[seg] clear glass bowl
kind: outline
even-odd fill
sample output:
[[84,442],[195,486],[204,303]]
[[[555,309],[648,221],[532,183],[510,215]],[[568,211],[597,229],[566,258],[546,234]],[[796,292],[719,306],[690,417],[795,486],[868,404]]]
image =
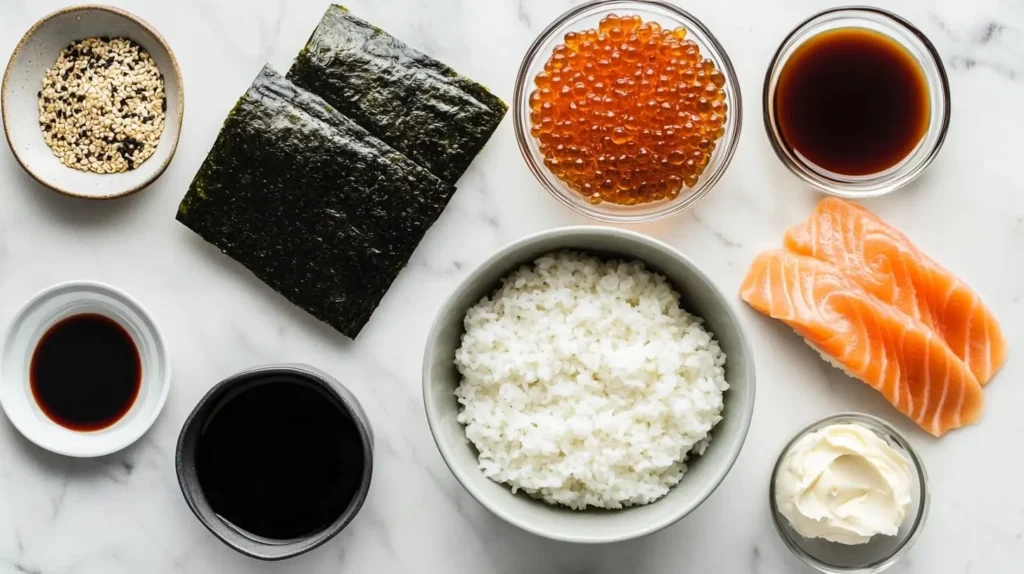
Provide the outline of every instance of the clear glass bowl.
[[[775,152],[789,170],[811,185],[831,195],[849,198],[865,198],[887,194],[907,184],[923,172],[938,154],[947,133],[950,117],[950,93],[948,79],[940,57],[933,45],[922,32],[901,17],[881,9],[869,7],[841,7],[820,12],[797,26],[783,41],[770,64],[765,78],[763,96],[763,113],[765,128]],[[926,134],[914,151],[898,164],[883,172],[862,176],[848,176],[828,171],[808,161],[785,144],[776,120],[775,92],[781,72],[796,49],[807,40],[823,32],[843,28],[861,28],[881,33],[898,42],[915,58],[926,79],[930,97],[930,119]]]
[[[774,525],[783,542],[797,557],[810,566],[826,574],[874,574],[882,572],[894,565],[911,547],[919,535],[928,513],[929,501],[928,479],[923,462],[904,437],[890,425],[879,418],[857,413],[838,413],[813,422],[801,429],[785,446],[779,456],[772,473],[769,489],[769,501]],[[845,545],[821,539],[804,538],[794,530],[786,517],[782,515],[776,502],[775,483],[782,463],[794,444],[805,436],[831,424],[855,423],[870,429],[910,461],[913,467],[911,486],[911,507],[905,520],[896,536],[875,536],[868,543],[859,545]]]
[[[739,138],[742,121],[742,105],[738,79],[731,62],[719,42],[701,22],[688,13],[668,3],[652,0],[600,0],[575,7],[558,18],[543,31],[528,50],[518,73],[515,88],[513,118],[518,145],[529,168],[548,192],[566,206],[582,214],[607,222],[637,223],[653,220],[685,210],[707,194],[723,175],[733,156]],[[711,59],[726,78],[724,89],[729,108],[724,126],[725,135],[717,141],[709,163],[695,187],[683,190],[677,198],[631,206],[619,205],[608,202],[593,204],[563,183],[544,166],[538,142],[530,133],[529,96],[534,88],[532,79],[541,71],[555,46],[561,43],[566,32],[596,27],[602,18],[613,13],[620,15],[638,15],[645,21],[655,21],[664,28],[685,27],[688,32],[687,38],[697,43],[703,57]]]

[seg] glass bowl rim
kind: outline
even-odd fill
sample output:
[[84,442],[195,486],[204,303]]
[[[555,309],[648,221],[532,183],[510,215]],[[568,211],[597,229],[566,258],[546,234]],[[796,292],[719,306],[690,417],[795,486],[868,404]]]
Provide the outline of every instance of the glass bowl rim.
[[[710,192],[725,174],[735,154],[742,130],[742,96],[737,73],[723,45],[704,23],[686,10],[662,0],[592,0],[570,8],[547,25],[531,44],[525,54],[518,70],[513,95],[513,122],[517,143],[523,158],[536,179],[546,191],[563,205],[577,213],[607,223],[644,223],[677,214],[691,207]],[[551,39],[558,28],[580,18],[588,12],[600,10],[615,4],[630,4],[668,11],[672,16],[698,32],[707,40],[708,48],[715,53],[714,62],[724,74],[735,95],[730,105],[727,123],[731,128],[721,139],[729,144],[723,147],[720,165],[688,193],[673,200],[637,205],[640,210],[647,206],[657,206],[653,209],[624,213],[611,213],[572,200],[566,195],[576,192],[557,188],[549,179],[544,166],[533,159],[527,128],[522,120],[529,81],[528,71],[541,52],[541,48]]]
[[[842,5],[822,10],[813,14],[800,22],[783,38],[770,61],[764,78],[762,92],[762,115],[764,127],[769,141],[775,154],[787,169],[803,181],[821,192],[838,197],[853,199],[877,197],[896,191],[916,179],[931,165],[943,146],[948,133],[951,116],[951,91],[948,76],[942,58],[934,44],[919,28],[898,14],[879,7],[864,5]],[[897,27],[902,28],[919,41],[923,47],[930,63],[937,77],[943,104],[938,112],[941,116],[935,141],[922,159],[909,166],[910,171],[904,174],[898,169],[879,176],[880,180],[872,189],[864,190],[855,189],[855,183],[840,181],[815,173],[801,161],[792,157],[776,134],[770,102],[774,101],[771,85],[773,77],[781,73],[783,65],[782,56],[789,43],[805,31],[810,25],[827,16],[841,12],[860,13],[880,18]],[[912,152],[905,160],[914,157]],[[931,128],[925,135],[926,140]]]
[[[923,460],[907,439],[889,423],[876,416],[851,411],[835,413],[818,418],[802,426],[782,448],[777,457],[771,475],[769,485],[769,504],[774,528],[786,547],[806,564],[821,572],[833,574],[870,574],[879,572],[893,565],[913,546],[920,534],[928,514],[930,505],[930,492],[927,473]],[[786,455],[796,442],[808,434],[832,423],[841,421],[851,421],[863,424],[876,433],[881,431],[907,453],[917,474],[920,492],[917,512],[906,538],[902,541],[888,554],[864,566],[853,567],[837,566],[826,564],[808,553],[788,535],[780,521],[785,519],[778,508],[775,495],[775,485],[779,470]]]

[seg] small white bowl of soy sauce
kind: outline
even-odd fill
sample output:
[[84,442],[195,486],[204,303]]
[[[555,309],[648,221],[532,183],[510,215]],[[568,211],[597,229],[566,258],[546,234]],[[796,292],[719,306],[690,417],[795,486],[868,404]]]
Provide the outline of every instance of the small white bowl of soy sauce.
[[0,404],[8,418],[21,434],[40,447],[62,455],[74,457],[98,457],[118,451],[132,444],[152,426],[166,401],[170,386],[170,368],[165,344],[154,320],[137,301],[125,293],[105,284],[87,281],[77,281],[57,285],[45,290],[27,302],[11,323],[0,354]]
[[184,424],[177,443],[176,462],[177,477],[185,500],[200,522],[224,543],[244,555],[263,560],[281,560],[307,552],[328,541],[348,525],[361,508],[370,488],[373,463],[373,438],[369,420],[355,396],[331,376],[305,365],[262,366],[239,373],[215,385],[199,402]]

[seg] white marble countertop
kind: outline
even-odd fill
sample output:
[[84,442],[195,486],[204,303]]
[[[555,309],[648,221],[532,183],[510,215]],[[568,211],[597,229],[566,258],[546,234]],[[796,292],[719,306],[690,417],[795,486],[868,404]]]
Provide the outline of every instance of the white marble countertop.
[[[179,150],[167,173],[150,189],[124,200],[97,204],[68,199],[40,187],[23,172],[7,149],[0,149],[0,324],[5,325],[27,297],[56,282],[78,278],[106,281],[130,292],[152,311],[167,337],[175,373],[170,397],[155,427],[134,447],[100,460],[73,460],[41,452],[0,420],[0,573],[58,574],[427,573],[710,573],[785,574],[804,571],[772,530],[767,505],[767,474],[782,443],[805,421],[836,410],[859,410],[883,416],[907,433],[928,464],[934,496],[930,517],[918,544],[893,573],[1008,573],[1024,565],[1023,367],[1015,354],[987,392],[988,410],[981,424],[936,440],[917,430],[872,390],[833,371],[783,325],[765,320],[736,301],[756,350],[759,389],[750,436],[734,470],[705,504],[679,524],[640,540],[594,548],[549,542],[501,522],[473,500],[450,475],[430,438],[420,396],[421,353],[429,325],[441,302],[460,279],[496,248],[534,231],[587,221],[560,206],[536,183],[519,156],[508,116],[359,339],[354,344],[299,310],[174,221],[174,212],[228,110],[267,60],[283,71],[319,20],[328,0],[120,0],[116,3],[151,22],[175,48],[184,76],[187,106]],[[244,367],[271,362],[307,362],[335,375],[358,395],[374,424],[377,440],[374,480],[366,505],[351,526],[321,549],[284,563],[266,564],[245,558],[215,540],[188,511],[176,483],[173,464],[174,441],[187,413],[212,384]],[[865,203],[980,291],[1003,324],[1013,350],[1024,348],[1024,272],[1018,269],[1024,240],[1024,188],[1018,138],[1024,122],[1024,2],[1017,0],[881,0],[924,30],[940,50],[952,83],[953,117],[945,149],[923,178],[901,193]],[[808,214],[818,196],[791,176],[776,159],[763,132],[760,96],[763,75],[775,47],[796,23],[832,3],[828,0],[693,0],[683,4],[714,31],[733,59],[745,98],[743,134],[733,164],[712,194],[688,213],[640,228],[689,254],[726,292],[734,292],[756,251],[779,243],[784,229]],[[353,11],[511,99],[515,72],[529,43],[571,0],[348,0]],[[60,0],[0,0],[0,57],[4,62],[23,33],[39,17],[66,4]]]

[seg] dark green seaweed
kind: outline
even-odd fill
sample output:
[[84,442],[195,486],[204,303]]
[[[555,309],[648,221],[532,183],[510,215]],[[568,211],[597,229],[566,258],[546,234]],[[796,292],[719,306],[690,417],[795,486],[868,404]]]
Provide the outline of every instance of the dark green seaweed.
[[343,6],[331,5],[305,47],[298,55],[286,76],[294,83],[320,96],[376,136],[448,183],[454,185],[488,141],[507,111],[507,105],[481,85],[458,74],[446,65],[409,47],[387,33],[352,15]]
[[297,87],[269,68],[264,68],[227,118],[216,141],[180,205],[177,219],[238,262],[294,303],[351,338],[356,337],[424,235],[448,203],[454,189],[375,137],[317,97]]

